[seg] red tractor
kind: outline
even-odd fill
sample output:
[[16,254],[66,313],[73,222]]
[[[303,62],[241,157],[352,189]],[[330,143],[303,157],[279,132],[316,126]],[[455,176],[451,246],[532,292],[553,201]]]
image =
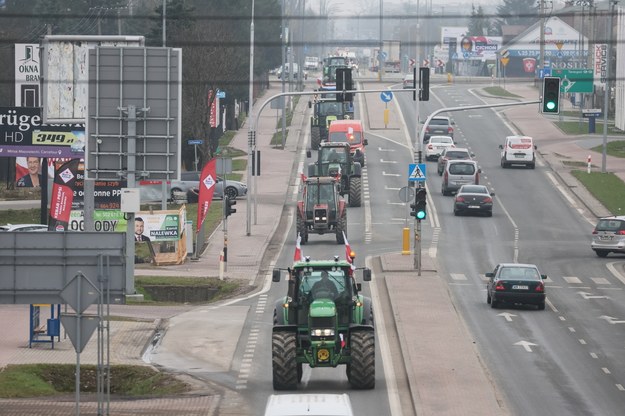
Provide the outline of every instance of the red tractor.
[[347,236],[347,206],[346,201],[340,196],[340,183],[334,177],[316,177],[305,179],[303,185],[302,199],[297,202],[297,232],[301,237],[301,244],[305,244],[310,233],[318,234],[335,233],[337,244],[344,244],[344,235]]

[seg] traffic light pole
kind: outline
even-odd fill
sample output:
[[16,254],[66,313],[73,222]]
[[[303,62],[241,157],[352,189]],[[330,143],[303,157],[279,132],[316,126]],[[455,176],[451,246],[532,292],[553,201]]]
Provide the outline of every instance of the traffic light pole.
[[421,244],[421,220],[417,219],[415,224],[414,243],[415,250],[414,251],[414,266],[417,271],[417,275],[421,277],[421,249],[422,251]]

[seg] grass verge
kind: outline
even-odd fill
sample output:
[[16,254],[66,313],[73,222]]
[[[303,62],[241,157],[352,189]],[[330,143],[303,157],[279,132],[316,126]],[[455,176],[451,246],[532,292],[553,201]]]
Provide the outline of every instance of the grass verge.
[[[606,154],[614,157],[625,158],[625,140],[617,140],[613,141],[607,142],[606,150]],[[591,150],[601,153],[603,152],[603,147],[604,146],[601,145],[591,148]]]
[[612,173],[591,172],[589,175],[586,171],[578,170],[572,170],[571,173],[587,188],[589,192],[607,208],[613,215],[623,215],[625,212],[625,183],[618,177]]
[[[76,366],[72,364],[29,364],[25,365],[9,365],[0,372],[0,398],[21,398],[64,395],[75,392],[75,374]],[[158,397],[178,394],[190,391],[191,387],[172,375],[159,372],[150,367],[141,366],[117,365],[111,367],[111,394],[127,397]],[[96,393],[96,365],[80,365],[80,378],[81,392],[88,393]]]

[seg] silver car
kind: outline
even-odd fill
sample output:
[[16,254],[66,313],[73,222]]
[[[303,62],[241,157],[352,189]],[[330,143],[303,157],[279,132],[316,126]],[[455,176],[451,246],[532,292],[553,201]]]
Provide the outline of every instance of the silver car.
[[592,238],[591,247],[599,257],[605,257],[610,253],[625,253],[625,216],[615,216],[613,217],[600,218],[592,234]]
[[478,166],[476,161],[472,160],[449,160],[446,164],[443,176],[441,191],[444,196],[450,195],[458,191],[462,185],[468,184],[479,185],[479,175],[481,171]]

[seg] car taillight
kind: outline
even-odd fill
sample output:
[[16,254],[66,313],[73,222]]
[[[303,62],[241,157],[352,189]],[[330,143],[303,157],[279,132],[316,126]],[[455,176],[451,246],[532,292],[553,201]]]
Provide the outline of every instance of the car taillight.
[[453,133],[453,128],[452,127],[448,127],[448,133]]
[[475,183],[476,185],[479,184],[479,172],[477,172],[476,175],[475,179]]
[[463,202],[465,201],[464,198],[465,197],[459,196],[456,197],[456,202]]
[[432,144],[428,144],[428,149],[433,149],[433,145]]
[[536,286],[535,291],[538,292],[544,292],[544,284],[541,282]]
[[496,291],[501,291],[505,290],[505,287],[503,283],[502,282],[498,282],[495,288]]
[[620,230],[616,232],[616,235],[625,235],[625,230]]
[[491,197],[487,197],[485,198],[484,198],[483,202],[486,203],[492,203],[493,201]]
[[592,233],[593,235],[598,234],[598,232],[595,228]]
[[446,170],[443,177],[443,181],[446,182],[448,181],[448,173]]

